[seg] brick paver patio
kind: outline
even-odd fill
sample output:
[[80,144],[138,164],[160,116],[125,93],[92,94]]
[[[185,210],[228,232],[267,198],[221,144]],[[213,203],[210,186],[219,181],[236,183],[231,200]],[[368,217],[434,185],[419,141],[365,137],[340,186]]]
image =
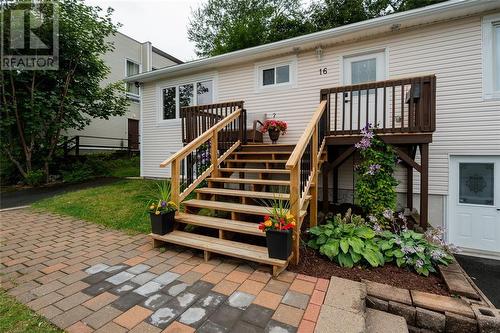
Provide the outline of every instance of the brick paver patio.
[[163,251],[153,248],[146,234],[131,236],[119,231],[111,230],[83,221],[53,214],[19,210],[0,212],[1,230],[0,266],[2,289],[68,332],[313,332],[329,281],[285,271],[276,279],[272,278],[267,267],[227,258],[217,257],[205,263],[201,254],[179,247],[170,246]]

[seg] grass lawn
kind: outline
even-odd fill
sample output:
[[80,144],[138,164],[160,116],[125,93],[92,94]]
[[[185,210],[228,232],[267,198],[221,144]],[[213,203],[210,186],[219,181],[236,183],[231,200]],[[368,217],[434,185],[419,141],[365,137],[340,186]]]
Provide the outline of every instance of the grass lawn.
[[0,290],[0,332],[17,333],[30,333],[34,332],[41,333],[63,333],[63,331],[53,325],[41,316],[37,314],[26,306],[18,302],[12,297],[8,295],[2,290]]
[[39,201],[32,205],[36,209],[40,209],[62,214],[68,215],[102,225],[114,229],[129,231],[135,233],[150,233],[150,225],[149,216],[145,210],[150,194],[151,190],[154,186],[154,181],[142,180],[121,180],[112,184],[67,193]]

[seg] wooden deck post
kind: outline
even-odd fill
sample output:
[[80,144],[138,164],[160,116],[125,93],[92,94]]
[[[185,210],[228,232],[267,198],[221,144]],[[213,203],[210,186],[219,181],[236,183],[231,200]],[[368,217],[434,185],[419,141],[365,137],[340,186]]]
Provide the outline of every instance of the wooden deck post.
[[210,154],[211,158],[211,163],[213,166],[212,177],[218,177],[219,173],[218,166],[218,133],[219,132],[215,131],[214,132],[211,139],[211,144],[210,148],[211,148]]
[[311,182],[310,193],[311,194],[310,209],[309,224],[311,228],[317,225],[318,209],[318,198],[317,194],[318,184],[318,144],[319,146],[318,139],[318,125],[316,125],[312,137],[312,145],[311,149],[313,170]]
[[290,176],[290,198],[291,212],[294,216],[296,220],[296,225],[294,229],[294,238],[292,242],[292,247],[293,255],[292,260],[294,264],[298,264],[299,260],[300,231],[300,227],[301,223],[300,218],[300,180],[300,167],[298,163],[291,171]]
[[180,200],[180,163],[179,159],[176,159],[172,162],[171,167],[171,194],[172,200],[179,208]]
[[410,212],[413,208],[413,166],[407,164],[406,166],[407,176],[407,196],[406,200],[407,202],[407,206],[410,210]]
[[428,180],[429,158],[429,148],[427,143],[425,143],[420,145],[421,163],[420,202],[420,225],[424,230],[427,229],[428,223]]

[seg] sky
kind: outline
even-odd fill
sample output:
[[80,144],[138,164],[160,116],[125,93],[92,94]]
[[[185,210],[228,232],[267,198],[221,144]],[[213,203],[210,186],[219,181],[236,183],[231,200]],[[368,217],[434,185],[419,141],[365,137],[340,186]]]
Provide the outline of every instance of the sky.
[[188,40],[187,31],[191,8],[196,8],[206,0],[84,0],[88,5],[97,5],[103,8],[111,7],[115,10],[112,17],[115,22],[120,22],[122,26],[119,31],[141,42],[150,41],[152,45],[164,51],[181,60],[186,61],[196,59],[194,48],[194,44]]

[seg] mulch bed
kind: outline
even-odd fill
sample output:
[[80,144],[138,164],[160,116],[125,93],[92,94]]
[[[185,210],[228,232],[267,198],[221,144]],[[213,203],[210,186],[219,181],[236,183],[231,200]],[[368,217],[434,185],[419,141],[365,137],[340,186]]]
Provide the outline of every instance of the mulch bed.
[[373,268],[371,267],[362,267],[344,268],[324,257],[312,249],[303,246],[300,250],[300,261],[298,265],[289,265],[287,270],[294,272],[321,278],[330,279],[331,275],[356,281],[363,279],[386,284],[401,288],[420,291],[449,296],[450,295],[444,282],[438,274],[432,274],[427,277],[421,276],[406,269],[397,267],[389,262],[382,267]]

